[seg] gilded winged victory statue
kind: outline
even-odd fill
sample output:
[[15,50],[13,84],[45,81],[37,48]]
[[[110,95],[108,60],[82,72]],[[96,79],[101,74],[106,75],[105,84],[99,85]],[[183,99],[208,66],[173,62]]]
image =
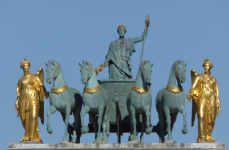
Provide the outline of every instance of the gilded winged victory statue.
[[42,68],[39,68],[37,74],[32,74],[29,72],[29,68],[31,65],[29,61],[25,58],[25,59],[21,61],[20,66],[23,70],[24,71],[24,75],[20,78],[18,83],[17,86],[17,91],[16,110],[17,116],[21,115],[20,116],[22,124],[25,130],[25,132],[24,136],[21,140],[21,142],[34,141],[38,142],[42,142],[42,141],[39,136],[38,119],[39,116],[41,120],[42,125],[44,122],[44,95],[47,99],[48,95],[48,91],[47,93],[46,90],[44,86],[44,73]]
[[215,124],[216,114],[218,117],[218,115],[220,111],[220,105],[218,85],[217,80],[212,76],[210,76],[211,72],[210,71],[213,67],[212,63],[209,59],[205,59],[203,66],[205,70],[206,71],[202,74],[197,75],[195,70],[191,70],[192,86],[187,97],[189,100],[192,99],[192,127],[194,124],[195,119],[195,115],[197,112],[198,122],[198,136],[197,143],[200,142],[215,142],[215,139],[211,136]]

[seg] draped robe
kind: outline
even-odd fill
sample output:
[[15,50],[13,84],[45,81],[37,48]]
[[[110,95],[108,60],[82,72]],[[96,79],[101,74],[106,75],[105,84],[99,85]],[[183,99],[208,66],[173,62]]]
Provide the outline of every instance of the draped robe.
[[131,60],[131,56],[134,51],[135,53],[134,39],[132,38],[125,39],[126,39],[122,40],[119,39],[111,42],[108,53],[106,56],[106,59],[109,59],[109,79],[129,79],[133,77],[132,74],[131,69],[132,71]]

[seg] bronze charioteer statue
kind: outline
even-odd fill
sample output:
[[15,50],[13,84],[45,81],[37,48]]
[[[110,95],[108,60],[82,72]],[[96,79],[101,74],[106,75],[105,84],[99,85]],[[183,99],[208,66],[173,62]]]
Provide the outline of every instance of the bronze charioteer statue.
[[150,22],[148,15],[145,21],[146,25],[146,26],[143,33],[141,37],[133,38],[125,38],[125,34],[127,31],[125,26],[123,25],[118,26],[117,31],[119,34],[119,39],[112,41],[109,47],[108,54],[106,55],[106,59],[102,66],[106,66],[105,67],[109,64],[109,79],[129,79],[133,77],[131,70],[132,70],[131,59],[131,55],[136,51],[135,49],[135,45],[133,44],[140,42],[144,40],[146,36],[148,31],[148,27]]

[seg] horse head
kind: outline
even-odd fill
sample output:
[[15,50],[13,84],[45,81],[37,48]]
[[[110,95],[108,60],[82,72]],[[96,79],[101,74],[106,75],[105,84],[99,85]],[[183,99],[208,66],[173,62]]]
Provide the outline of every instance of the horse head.
[[54,61],[49,61],[49,64],[45,63],[47,67],[46,73],[47,72],[46,82],[50,84],[54,81],[52,80],[55,79],[58,75],[59,74],[58,69],[58,63]]
[[152,69],[153,64],[150,65],[150,61],[143,61],[141,64],[141,71],[143,79],[145,82],[146,83],[150,85],[151,85],[151,81],[150,83],[151,79],[151,75]]
[[186,79],[185,73],[186,71],[185,67],[187,66],[187,62],[185,65],[183,59],[182,61],[176,61],[175,63],[175,67],[174,65],[175,69],[175,72],[177,80],[178,80],[182,83],[184,83]]
[[80,71],[81,73],[81,81],[83,84],[87,84],[88,81],[92,75],[92,71],[93,71],[91,63],[87,61],[82,61],[82,65],[80,64],[79,64],[81,67]]

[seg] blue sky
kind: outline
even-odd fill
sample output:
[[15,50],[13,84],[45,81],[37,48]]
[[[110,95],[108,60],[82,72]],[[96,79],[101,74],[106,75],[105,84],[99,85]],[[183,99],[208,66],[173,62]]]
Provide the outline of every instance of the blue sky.
[[[81,79],[79,62],[86,60],[90,61],[95,69],[105,61],[105,55],[107,54],[110,42],[118,38],[117,28],[120,24],[125,25],[127,29],[126,38],[141,36],[144,29],[146,15],[149,15],[150,19],[149,31],[146,39],[143,60],[149,60],[154,63],[152,75],[152,84],[151,89],[153,101],[151,116],[151,124],[156,125],[158,121],[158,117],[155,106],[155,98],[158,91],[167,85],[172,64],[177,60],[183,60],[187,63],[186,82],[182,84],[186,95],[191,87],[190,69],[195,69],[199,74],[204,72],[202,65],[204,59],[209,58],[213,63],[212,75],[217,79],[219,86],[219,97],[221,101],[221,111],[216,120],[213,136],[217,142],[224,142],[228,147],[229,143],[227,135],[229,134],[228,125],[228,109],[229,105],[228,96],[228,77],[229,22],[228,18],[229,12],[229,1],[224,0],[218,1],[208,0],[196,1],[183,1],[181,0],[171,1],[73,1],[0,1],[0,51],[1,75],[0,80],[1,84],[0,88],[2,108],[0,110],[1,118],[0,131],[1,129],[0,144],[1,149],[6,149],[9,143],[18,143],[24,134],[24,130],[21,124],[20,118],[16,117],[15,109],[16,93],[16,85],[19,79],[24,75],[19,63],[26,57],[31,63],[30,73],[36,73],[39,67],[46,69],[45,62],[52,60],[59,62],[64,73],[65,79],[69,87],[73,87],[82,92],[84,87],[80,80]],[[186,103],[188,130],[187,134],[183,135],[181,131],[183,126],[183,118],[181,114],[178,115],[172,135],[174,140],[179,143],[195,143],[197,139],[197,120],[193,128],[191,125],[191,103]],[[53,129],[53,134],[48,134],[46,130],[46,115],[44,125],[39,124],[40,135],[44,143],[57,143],[61,141],[64,135],[64,125],[60,113],[57,112],[51,116],[51,126]],[[135,44],[136,51],[132,56],[133,76],[136,77],[143,42]],[[158,136],[154,133],[145,136],[145,143],[158,143]],[[92,143],[94,140],[94,134],[83,134],[81,140],[82,143]],[[98,79],[108,79],[108,67],[103,72],[98,75]],[[117,143],[117,138],[116,133],[111,135],[108,140],[109,143]],[[122,143],[128,143],[128,132],[122,136]],[[45,99],[45,114],[49,108],[49,101]],[[52,85],[45,83],[47,90],[50,91]],[[86,115],[85,124],[88,124],[88,115]],[[70,123],[74,122],[71,115]]]

